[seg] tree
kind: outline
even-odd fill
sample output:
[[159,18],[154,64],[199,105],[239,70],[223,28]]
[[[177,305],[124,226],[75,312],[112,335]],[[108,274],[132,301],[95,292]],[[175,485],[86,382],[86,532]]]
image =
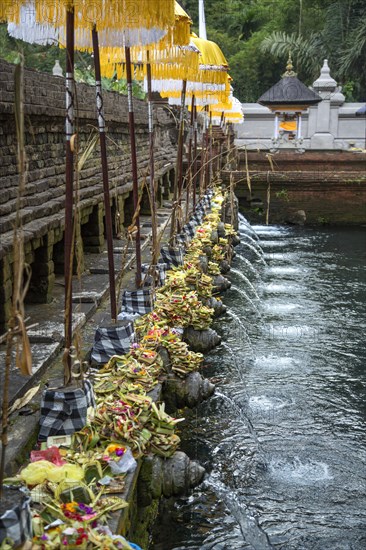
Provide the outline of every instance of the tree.
[[353,92],[359,100],[365,99],[366,93],[366,73],[364,69],[364,60],[366,56],[366,6],[358,0],[337,0],[332,2],[327,6],[322,14],[322,26],[316,31],[307,33],[302,25],[302,32],[287,33],[282,31],[274,31],[265,38],[261,45],[262,52],[271,54],[275,59],[280,59],[284,61],[291,51],[296,65],[305,81],[309,83],[317,77],[324,58],[328,59],[334,77],[345,86],[346,93],[351,81]]

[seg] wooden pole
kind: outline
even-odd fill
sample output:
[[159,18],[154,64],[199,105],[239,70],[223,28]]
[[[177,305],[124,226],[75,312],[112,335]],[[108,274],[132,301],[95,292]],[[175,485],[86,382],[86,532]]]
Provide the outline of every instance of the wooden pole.
[[65,208],[64,253],[65,298],[65,310],[64,329],[65,335],[64,374],[64,385],[70,384],[71,379],[71,361],[70,350],[72,343],[72,281],[73,259],[73,168],[73,156],[72,137],[74,133],[74,11],[71,9],[66,11],[66,175]]
[[212,113],[210,110],[209,119],[209,132],[208,136],[209,142],[209,160],[208,158],[209,166],[209,171],[208,169],[209,177],[209,184],[211,183],[213,176],[213,139],[212,118]]
[[115,272],[113,246],[112,213],[111,212],[109,182],[106,143],[104,111],[101,81],[100,58],[99,42],[98,33],[94,27],[92,31],[92,36],[94,59],[96,87],[96,103],[100,143],[102,169],[102,173],[104,200],[106,229],[107,247],[108,255],[110,296],[111,318],[114,323],[117,318],[117,308],[115,282]]
[[190,191],[192,184],[192,148],[194,128],[194,119],[195,97],[192,93],[191,106],[190,131],[189,142],[187,165],[187,175],[186,198],[186,221],[188,221],[189,213]]
[[200,198],[202,197],[204,190],[205,177],[206,169],[206,119],[205,108],[202,112],[203,114],[204,126],[203,124],[202,133],[201,151],[200,160],[200,191],[199,189]]
[[197,142],[198,132],[197,111],[197,107],[195,104],[194,109],[194,130],[193,153],[193,206],[194,210],[196,206],[196,196],[197,176],[197,166],[198,162],[197,155]]
[[139,207],[139,197],[138,180],[137,161],[135,127],[133,103],[132,90],[132,80],[130,47],[125,47],[126,72],[127,80],[128,101],[129,115],[129,127],[131,151],[132,174],[133,180],[133,194],[134,216],[134,221],[136,229],[136,284],[139,288],[141,284],[141,249],[140,226],[139,215],[137,211]]
[[[176,231],[177,210],[181,203],[182,185],[183,154],[184,121],[184,113],[186,93],[187,81],[183,79],[182,83],[181,102],[180,120],[179,123],[178,144],[176,168],[175,174],[174,195],[174,201],[171,222],[170,240],[172,241]],[[180,228],[177,228],[179,232]]]
[[154,137],[153,114],[152,92],[152,88],[151,84],[152,80],[151,75],[151,68],[149,51],[147,51],[147,77],[148,99],[148,111],[149,133],[149,150],[150,172],[150,198],[151,208],[152,230],[152,259],[151,261],[152,265],[156,265],[159,256],[157,233],[157,217],[155,193],[155,176],[154,153]]

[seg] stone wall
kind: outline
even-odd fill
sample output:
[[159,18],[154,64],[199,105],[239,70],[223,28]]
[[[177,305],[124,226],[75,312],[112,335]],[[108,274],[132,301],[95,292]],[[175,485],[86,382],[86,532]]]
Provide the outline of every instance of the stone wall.
[[[27,299],[38,302],[49,302],[52,298],[54,275],[63,271],[63,248],[65,184],[65,88],[63,78],[25,69],[25,138],[27,163],[26,190],[21,205],[21,216],[24,227],[26,254],[26,261],[32,265],[32,283]],[[17,145],[14,112],[14,66],[0,60],[0,305],[0,327],[3,328],[9,313],[11,295],[12,253],[12,230],[14,222],[18,187],[18,176],[16,152]],[[112,210],[120,214],[114,232],[119,233],[121,224],[128,224],[132,216],[132,181],[129,139],[127,98],[117,93],[108,92],[104,94],[104,104],[107,127],[107,144]],[[84,249],[90,252],[100,252],[104,246],[104,211],[99,141],[77,177]],[[158,106],[155,111],[156,135],[155,144],[156,178],[159,185],[158,198],[163,195],[173,180],[176,150],[176,131],[175,123],[169,112]],[[80,157],[88,141],[96,132],[95,91],[93,87],[81,84],[77,88],[77,129],[80,146]],[[141,184],[148,172],[148,151],[147,104],[139,100],[134,100],[139,177]]]
[[223,179],[228,182],[231,173],[237,185],[236,192],[241,206],[250,220],[264,222],[268,203],[268,188],[270,193],[269,198],[269,223],[294,223],[301,218],[296,213],[304,210],[307,224],[337,224],[358,225],[366,223],[366,154],[343,152],[308,152],[301,154],[291,151],[281,150],[271,156],[273,171],[266,152],[248,152],[248,166],[251,183],[251,194],[248,188],[244,153],[239,154],[238,170],[233,172],[224,172]]

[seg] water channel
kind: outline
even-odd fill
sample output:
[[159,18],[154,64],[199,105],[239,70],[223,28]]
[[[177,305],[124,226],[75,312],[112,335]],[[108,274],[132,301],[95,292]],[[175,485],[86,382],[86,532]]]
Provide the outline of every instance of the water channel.
[[366,347],[364,342],[366,326],[366,233],[364,229],[324,228],[318,229],[275,226],[248,226],[242,218],[240,226],[242,238],[229,276],[233,287],[223,297],[230,311],[213,326],[223,336],[223,344],[208,355],[204,375],[214,380],[217,387],[215,396],[187,415],[182,431],[182,449],[205,466],[208,472],[204,483],[188,497],[163,501],[150,548],[154,550],[212,549],[219,550],[269,549],[300,550],[365,550],[366,543]]

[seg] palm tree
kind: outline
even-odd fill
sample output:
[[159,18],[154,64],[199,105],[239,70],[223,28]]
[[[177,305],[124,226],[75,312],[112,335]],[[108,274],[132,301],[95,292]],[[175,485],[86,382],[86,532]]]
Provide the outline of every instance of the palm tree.
[[262,41],[261,48],[262,52],[271,54],[275,58],[285,60],[291,51],[297,66],[301,68],[303,78],[310,80],[316,77],[324,58],[329,59],[333,74],[337,78],[344,81],[349,80],[354,82],[360,97],[366,94],[366,75],[364,69],[364,60],[366,56],[366,7],[363,0],[334,0],[325,8],[321,29],[313,33],[299,23],[299,32],[289,34],[285,32],[277,31],[273,32]]

